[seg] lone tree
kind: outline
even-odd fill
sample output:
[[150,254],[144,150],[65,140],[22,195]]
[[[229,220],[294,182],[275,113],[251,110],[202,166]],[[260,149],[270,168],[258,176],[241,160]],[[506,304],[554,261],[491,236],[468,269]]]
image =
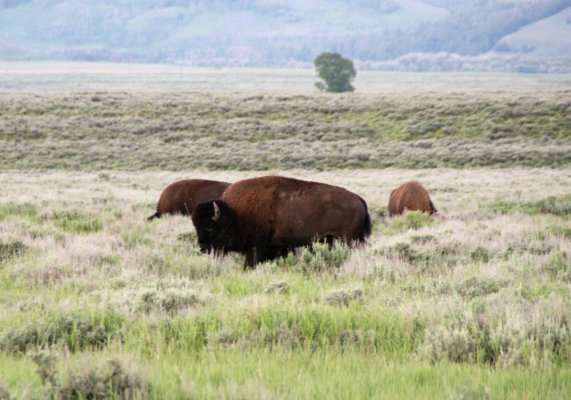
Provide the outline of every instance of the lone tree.
[[351,60],[343,57],[339,53],[323,52],[314,60],[314,64],[319,77],[326,83],[320,82],[315,83],[316,87],[321,91],[334,92],[338,93],[343,92],[354,91],[354,88],[351,84],[352,79],[356,77],[356,71]]

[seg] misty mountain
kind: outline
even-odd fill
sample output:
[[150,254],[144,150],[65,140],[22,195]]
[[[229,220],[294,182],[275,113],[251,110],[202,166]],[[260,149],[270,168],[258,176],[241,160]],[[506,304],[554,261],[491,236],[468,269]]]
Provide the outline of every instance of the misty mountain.
[[507,57],[529,60],[539,57],[543,60],[570,58],[571,37],[569,33],[571,0],[271,0],[0,0],[0,60],[43,60],[50,59],[143,62],[172,62],[200,66],[308,66],[321,51],[337,51],[354,60],[363,68],[409,68],[420,59],[435,69],[446,68],[434,61],[448,55],[474,61],[481,57]]

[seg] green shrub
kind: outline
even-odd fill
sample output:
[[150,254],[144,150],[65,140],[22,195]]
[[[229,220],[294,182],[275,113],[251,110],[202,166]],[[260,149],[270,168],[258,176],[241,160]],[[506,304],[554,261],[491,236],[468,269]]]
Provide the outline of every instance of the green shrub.
[[145,312],[149,312],[154,310],[163,311],[172,314],[177,312],[182,309],[203,304],[203,301],[194,293],[186,290],[174,289],[170,289],[168,290],[151,290],[141,295],[139,302],[139,309]]
[[477,247],[470,251],[470,256],[473,261],[486,263],[489,261],[490,257],[488,250],[480,246]]
[[267,293],[278,293],[283,294],[288,293],[289,289],[289,287],[288,283],[284,281],[279,281],[281,282],[276,282],[271,284],[266,288],[264,292]]
[[348,258],[350,254],[350,249],[348,245],[341,242],[337,242],[333,244],[315,242],[311,247],[307,247],[302,250],[299,259],[300,266],[303,272],[310,273],[334,272],[338,270]]
[[386,227],[381,228],[382,233],[394,234],[397,233],[405,232],[411,229],[415,230],[425,226],[431,225],[435,223],[435,220],[430,214],[419,211],[409,211],[403,215],[393,218],[390,221]]
[[1,384],[0,385],[0,400],[11,400],[11,396],[9,391]]
[[177,236],[177,240],[182,242],[186,242],[197,243],[197,235],[195,231],[189,231],[191,232],[182,233]]
[[381,206],[379,207],[370,207],[369,210],[371,217],[375,219],[383,219],[389,216],[388,207],[386,206]]
[[502,200],[494,202],[491,206],[491,209],[496,212],[503,214],[505,214],[513,212],[517,210],[519,206],[515,203],[503,200]]
[[324,299],[327,304],[334,306],[348,306],[353,303],[364,303],[364,293],[362,289],[339,289],[330,292],[326,294]]
[[35,353],[31,354],[31,358],[37,367],[37,371],[44,385],[50,385],[53,387],[57,387],[57,365],[56,367],[57,358],[55,355],[45,350],[42,350]]
[[501,366],[511,366],[515,365],[534,366],[553,363],[558,364],[568,362],[571,333],[566,310],[562,311],[561,306],[554,307],[549,299],[536,306],[533,312],[525,308],[530,306],[521,300],[499,294],[476,300],[471,311],[453,311],[447,314],[435,325],[427,327],[423,340],[418,350],[421,355],[432,361],[443,361],[474,363],[485,363]]
[[476,277],[472,277],[465,280],[458,284],[456,289],[459,294],[463,297],[470,299],[481,296],[485,296],[489,294],[495,293],[507,286],[507,282],[498,280],[488,279],[483,279]]
[[27,247],[23,242],[19,241],[12,241],[4,243],[5,242],[0,241],[0,262],[9,260],[10,259],[22,255],[26,251]]
[[551,214],[559,216],[571,216],[571,194],[567,195],[559,196],[550,196],[536,203],[532,203],[534,207],[542,213],[547,214]]
[[214,332],[209,332],[207,335],[207,342],[210,347],[227,347],[233,345],[237,343],[239,339],[235,331],[230,329],[223,328],[218,331]]
[[475,387],[469,386],[465,386],[457,389],[450,395],[450,400],[488,400],[491,398],[488,389],[482,386]]
[[544,214],[550,214],[564,217],[567,216],[571,216],[571,195],[564,195],[560,196],[551,196],[536,202],[525,202],[519,203],[502,200],[496,202],[491,205],[491,210],[504,214],[515,212],[519,212],[531,215]]
[[408,225],[411,229],[418,229],[424,226],[430,225],[434,220],[430,214],[418,211],[413,211],[405,213],[405,218]]
[[[549,230],[550,233],[555,236],[561,236],[566,239],[571,239],[571,227],[551,226]],[[540,240],[544,240],[545,238],[540,237]]]
[[122,323],[122,318],[108,312],[99,316],[88,317],[77,315],[66,315],[28,324],[23,326],[5,329],[0,335],[0,350],[9,353],[23,353],[31,349],[58,344],[62,344],[71,351],[79,351],[87,348],[100,347],[104,346],[113,338],[117,336],[119,327]]
[[102,224],[99,218],[95,216],[84,214],[78,211],[60,211],[50,214],[44,218],[55,221],[58,226],[65,231],[76,234],[88,234],[97,232],[102,229]]
[[412,264],[412,263],[425,262],[427,261],[427,257],[423,254],[412,247],[409,243],[403,242],[399,242],[394,245],[389,247],[378,250],[378,253],[385,255],[392,258],[396,258]]
[[553,277],[564,282],[571,283],[571,257],[567,253],[560,251],[555,251],[551,253],[550,252],[547,264],[545,267],[546,271],[550,273]]
[[25,217],[26,218],[33,222],[36,222],[38,218],[38,209],[34,204],[30,203],[14,203],[11,202],[0,205],[0,221],[4,220],[11,216]]
[[95,363],[90,359],[86,359],[79,365],[71,366],[62,373],[62,377],[59,379],[56,397],[60,399],[90,399],[94,400],[117,399],[131,400],[138,399],[150,399],[152,396],[152,387],[142,375],[132,365],[128,365],[123,361],[119,359],[111,359],[102,364]]
[[410,237],[412,243],[415,244],[424,244],[436,241],[436,237],[433,235],[429,234],[426,234],[422,235],[414,235]]

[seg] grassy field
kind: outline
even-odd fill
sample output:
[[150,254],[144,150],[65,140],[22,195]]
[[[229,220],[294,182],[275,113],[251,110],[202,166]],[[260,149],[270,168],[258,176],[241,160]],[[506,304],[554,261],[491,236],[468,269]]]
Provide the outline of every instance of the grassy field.
[[571,164],[571,91],[562,92],[398,93],[327,95],[268,95],[189,93],[66,93],[43,94],[0,93],[0,168],[24,170],[150,170],[231,169],[240,170],[366,168],[415,168],[500,166],[557,167]]
[[[176,179],[204,177],[233,181],[267,172],[144,171],[140,172],[5,171],[0,174],[0,389],[17,399],[70,398],[109,398],[111,386],[118,398],[244,398],[271,399],[275,398],[566,399],[571,391],[571,169],[484,168],[478,169],[359,170],[329,171],[290,170],[281,174],[342,185],[367,199],[375,226],[367,248],[351,251],[342,246],[303,250],[285,260],[260,265],[254,272],[241,271],[242,257],[234,255],[218,259],[199,253],[191,221],[181,216],[146,222],[163,187]],[[424,183],[445,219],[431,219],[415,212],[393,219],[385,218],[388,195],[395,186],[414,177]]]
[[[567,399],[571,390],[571,82],[567,76],[400,74],[359,74],[358,93],[334,96],[314,93],[312,73],[295,71],[193,71],[154,66],[134,74],[123,67],[57,66],[0,64],[0,370],[0,399],[134,398],[353,399]],[[168,217],[148,223],[162,189],[175,180],[202,177],[230,181],[272,173],[344,186],[367,199],[374,228],[367,247],[356,250],[318,245],[245,273],[240,255],[217,258],[199,252],[192,223],[185,217]],[[432,219],[417,212],[389,220],[386,207],[391,189],[412,178],[425,184],[444,219]]]
[[[317,94],[314,84],[317,80],[315,71],[311,69],[197,68],[165,64],[129,64],[74,62],[0,62],[0,92],[60,93],[65,92],[135,92],[139,93],[158,92],[189,92],[271,94]],[[369,71],[359,71],[354,83],[357,93],[405,92],[429,91],[442,92],[459,91],[463,92],[502,91],[516,92],[571,91],[571,76],[567,74],[467,73],[424,73]]]

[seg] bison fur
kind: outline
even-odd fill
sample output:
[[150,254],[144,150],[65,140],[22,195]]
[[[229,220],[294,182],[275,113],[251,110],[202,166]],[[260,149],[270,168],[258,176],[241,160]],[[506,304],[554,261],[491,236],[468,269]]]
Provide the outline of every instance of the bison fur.
[[147,219],[150,220],[159,218],[164,214],[174,214],[191,215],[194,206],[207,201],[219,199],[224,191],[231,183],[208,180],[196,179],[188,179],[175,182],[167,186],[161,194],[156,208],[156,212]]
[[315,241],[327,241],[340,240],[352,245],[364,242],[371,232],[371,223],[366,202],[359,196],[343,188],[322,183],[275,176],[267,176],[239,181],[228,187],[219,201],[212,201],[197,205],[192,214],[192,220],[196,229],[201,250],[208,251],[238,252],[246,255],[245,267],[254,267],[257,263],[277,257],[296,247],[310,245]]
[[426,212],[430,214],[434,214],[438,212],[431,199],[426,189],[418,181],[414,180],[403,184],[391,192],[388,207],[390,216],[399,215],[403,214],[405,210]]

